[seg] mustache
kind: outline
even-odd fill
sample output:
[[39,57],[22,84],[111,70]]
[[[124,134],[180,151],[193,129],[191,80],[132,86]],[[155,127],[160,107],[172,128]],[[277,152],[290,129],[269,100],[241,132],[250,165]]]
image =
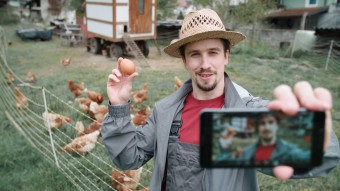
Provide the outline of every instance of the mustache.
[[200,69],[200,70],[196,72],[196,74],[209,73],[217,74],[217,72],[209,69]]

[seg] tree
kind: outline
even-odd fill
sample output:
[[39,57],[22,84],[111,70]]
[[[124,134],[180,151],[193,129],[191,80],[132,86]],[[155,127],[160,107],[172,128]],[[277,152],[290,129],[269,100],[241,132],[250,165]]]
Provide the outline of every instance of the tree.
[[246,0],[242,3],[235,6],[230,6],[230,0],[211,0],[207,1],[201,0],[196,0],[194,5],[197,7],[203,6],[204,7],[209,7],[216,11],[220,17],[225,26],[231,24],[230,30],[235,30],[242,26],[248,25],[252,25],[251,39],[250,42],[251,46],[253,46],[255,33],[256,29],[256,23],[264,20],[268,15],[268,11],[272,10],[277,8],[278,4],[278,0]]
[[157,20],[166,20],[164,19],[175,17],[175,15],[174,11],[176,8],[177,0],[157,0]]

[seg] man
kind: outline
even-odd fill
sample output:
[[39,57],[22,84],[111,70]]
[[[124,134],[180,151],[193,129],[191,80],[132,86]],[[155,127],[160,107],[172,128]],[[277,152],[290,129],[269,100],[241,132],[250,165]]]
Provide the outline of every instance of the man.
[[299,163],[302,167],[309,159],[311,154],[309,150],[304,150],[300,148],[296,145],[288,142],[282,139],[277,136],[277,132],[280,127],[279,122],[279,117],[267,114],[262,116],[258,120],[257,126],[259,137],[259,141],[245,148],[241,154],[240,159],[245,160],[253,160],[253,161],[261,164],[267,161],[274,161],[287,164],[288,163]]
[[[122,169],[137,169],[154,157],[154,167],[150,184],[150,191],[170,190],[258,190],[256,169],[201,169],[199,162],[199,111],[204,108],[233,108],[264,107],[268,105],[269,109],[281,110],[288,114],[295,114],[300,106],[313,110],[326,109],[328,114],[327,123],[327,135],[325,141],[325,157],[328,162],[315,171],[311,170],[309,176],[324,176],[338,164],[339,153],[339,145],[334,132],[329,142],[332,130],[329,110],[331,106],[331,97],[330,92],[322,88],[313,90],[307,82],[300,82],[295,87],[295,96],[287,85],[282,85],[275,89],[274,94],[276,99],[270,103],[253,97],[245,90],[231,81],[228,75],[224,72],[224,68],[228,63],[229,49],[246,37],[239,32],[226,31],[221,20],[215,12],[209,9],[203,9],[188,14],[184,19],[180,33],[180,39],[166,47],[163,51],[172,56],[182,58],[185,67],[191,77],[179,89],[169,96],[155,103],[152,114],[147,120],[145,126],[140,126],[136,129],[130,121],[130,104],[129,97],[132,87],[132,81],[139,74],[135,73],[128,76],[122,75],[119,65],[123,58],[118,59],[118,68],[112,70],[107,83],[107,91],[110,102],[109,107],[109,113],[102,123],[102,135],[104,143],[113,162]],[[286,178],[292,176],[283,172],[280,166],[277,173],[279,177]],[[266,174],[272,174],[270,169]]]

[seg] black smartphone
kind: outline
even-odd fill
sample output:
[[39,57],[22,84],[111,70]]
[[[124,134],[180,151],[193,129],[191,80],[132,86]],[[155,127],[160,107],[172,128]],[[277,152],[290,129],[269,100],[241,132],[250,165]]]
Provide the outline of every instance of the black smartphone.
[[207,168],[271,167],[279,165],[285,165],[300,168],[306,168],[321,165],[323,153],[324,131],[325,115],[324,111],[309,111],[305,109],[300,109],[296,115],[286,115],[279,111],[273,111],[266,109],[203,109],[200,114],[200,162],[202,167]]

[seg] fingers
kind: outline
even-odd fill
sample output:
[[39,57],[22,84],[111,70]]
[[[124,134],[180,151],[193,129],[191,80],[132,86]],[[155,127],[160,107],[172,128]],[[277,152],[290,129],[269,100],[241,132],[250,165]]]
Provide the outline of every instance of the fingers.
[[112,82],[116,82],[117,83],[121,81],[118,79],[116,75],[110,74],[108,77],[108,83]]
[[274,89],[274,97],[277,99],[269,103],[268,108],[272,110],[281,110],[285,113],[292,115],[296,113],[297,113],[298,109],[299,109],[299,105],[298,101],[294,95],[290,87],[286,85],[281,85]]
[[282,180],[286,180],[290,178],[293,174],[294,170],[292,167],[286,166],[275,166],[273,170],[274,174],[278,179]]
[[[325,109],[324,106],[324,101],[317,99],[316,95],[315,95],[312,87],[308,82],[304,81],[296,83],[296,84],[294,88],[295,94],[300,103],[301,106],[307,108],[305,109],[314,110],[320,110]],[[318,94],[323,99],[324,99],[323,96],[326,96],[324,91],[317,90]]]
[[323,88],[317,88],[314,90],[314,94],[316,98],[317,99],[322,102],[322,104],[324,108],[324,110],[330,110],[332,107],[332,99],[331,94],[327,89]]
[[120,64],[123,59],[122,57],[119,57],[117,61],[118,65],[118,67],[116,68],[120,69]]

